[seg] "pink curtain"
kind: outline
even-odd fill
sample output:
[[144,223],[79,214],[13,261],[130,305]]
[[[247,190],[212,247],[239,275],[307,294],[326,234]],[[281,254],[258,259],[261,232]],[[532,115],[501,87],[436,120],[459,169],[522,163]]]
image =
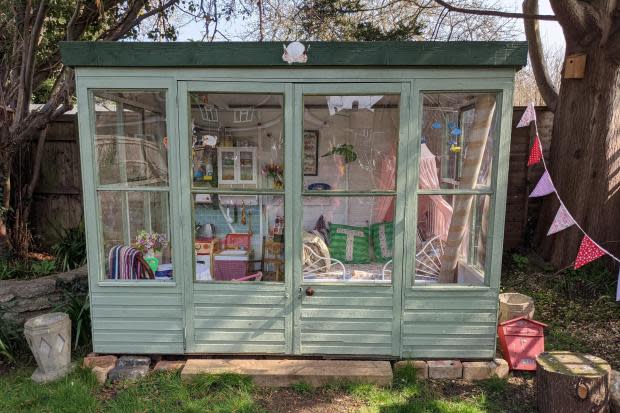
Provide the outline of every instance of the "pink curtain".
[[[452,206],[440,195],[426,195],[418,198],[418,214],[420,218],[427,214],[428,218],[428,226],[429,236],[439,235],[444,242],[447,237],[453,210]],[[426,144],[421,144],[421,153],[419,175],[419,189],[438,189],[440,186],[435,156],[428,148]]]
[[[393,147],[390,152],[382,154],[380,168],[380,173],[377,180],[379,190],[389,190],[394,189],[395,185],[396,165],[396,151]],[[377,199],[374,206],[373,221],[375,223],[389,221],[393,221],[394,210],[393,205],[394,197],[390,197],[384,196]]]

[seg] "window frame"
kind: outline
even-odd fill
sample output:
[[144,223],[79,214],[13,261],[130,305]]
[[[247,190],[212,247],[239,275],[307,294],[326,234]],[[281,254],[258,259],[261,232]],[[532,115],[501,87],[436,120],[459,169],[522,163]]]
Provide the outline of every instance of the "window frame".
[[[182,264],[177,265],[172,280],[111,280],[106,278],[105,269],[106,255],[103,249],[104,244],[99,193],[106,192],[147,193],[166,193],[168,200],[168,237],[171,245],[179,245],[182,238],[180,229],[173,225],[172,218],[179,210],[180,205],[173,194],[178,186],[178,173],[177,114],[175,105],[177,92],[175,83],[171,78],[163,77],[138,78],[127,76],[82,76],[78,74],[77,81],[78,101],[87,102],[87,114],[81,113],[78,117],[79,134],[83,137],[80,143],[80,154],[82,165],[82,177],[85,227],[87,244],[89,279],[90,288],[95,292],[111,287],[119,288],[121,292],[128,286],[127,292],[132,291],[134,287],[162,287],[178,289],[182,281]],[[165,97],[165,112],[166,134],[170,143],[167,152],[168,174],[168,184],[160,186],[144,186],[121,184],[100,184],[95,140],[96,130],[95,102],[94,95],[96,91],[117,92],[163,92]],[[181,263],[182,258],[178,248],[171,248],[172,262]],[[93,228],[97,234],[92,235]]]
[[[286,173],[291,143],[287,136],[291,136],[292,112],[287,103],[290,99],[292,89],[290,85],[284,82],[251,82],[247,80],[232,81],[204,80],[178,81],[178,88],[179,100],[178,111],[183,114],[180,119],[187,121],[180,124],[181,168],[180,172],[183,179],[181,186],[182,198],[187,203],[183,207],[183,211],[189,211],[191,220],[187,238],[184,242],[186,251],[183,258],[188,262],[187,270],[191,272],[191,288],[197,285],[212,285],[217,284],[234,285],[239,283],[234,281],[212,280],[197,280],[195,265],[195,234],[191,229],[195,227],[194,199],[197,194],[203,194],[233,196],[281,196],[284,200],[285,229],[284,229],[285,239],[292,239],[288,229],[287,216],[292,216],[286,189],[290,184],[288,177],[292,174]],[[195,92],[221,94],[247,94],[280,95],[282,99],[282,124],[284,140],[284,152],[285,180],[283,189],[258,188],[254,189],[223,189],[194,186],[191,176],[191,147],[189,140],[191,129],[190,95]],[[262,285],[284,286],[289,284],[287,279],[292,273],[289,268],[288,258],[291,254],[285,244],[284,252],[284,281],[261,281]],[[258,172],[258,159],[256,159],[256,167]]]
[[[412,94],[413,108],[411,121],[413,132],[410,138],[410,149],[409,156],[411,160],[408,170],[405,251],[415,251],[417,242],[415,235],[417,230],[418,198],[422,195],[474,195],[476,201],[481,194],[490,196],[489,225],[485,240],[486,252],[483,284],[475,285],[453,283],[441,284],[425,284],[415,283],[415,253],[405,255],[404,272],[404,290],[424,290],[428,291],[455,290],[473,291],[478,290],[499,289],[501,270],[501,260],[502,246],[498,239],[503,239],[504,221],[511,127],[513,86],[511,78],[498,77],[489,79],[455,78],[451,79],[417,79],[413,81],[414,85]],[[418,189],[419,181],[419,149],[422,137],[424,94],[449,94],[451,93],[474,93],[495,95],[496,101],[495,115],[497,119],[493,133],[493,158],[490,183],[488,187],[468,189],[446,189],[426,190]]]
[[[294,133],[295,147],[293,165],[297,165],[294,176],[296,181],[292,189],[294,196],[295,221],[292,226],[298,229],[294,241],[294,269],[296,273],[296,285],[300,288],[307,286],[334,286],[339,287],[352,286],[371,286],[381,288],[401,288],[403,262],[403,231],[398,231],[396,225],[394,232],[392,266],[392,278],[390,283],[378,283],[373,281],[352,283],[344,280],[334,281],[304,280],[302,266],[303,244],[303,197],[334,197],[349,198],[391,196],[396,200],[394,207],[394,221],[404,223],[404,212],[405,204],[403,195],[407,177],[406,167],[409,139],[409,124],[411,97],[411,82],[403,80],[386,79],[382,82],[371,83],[367,81],[357,82],[348,80],[337,83],[298,83],[294,84],[295,98],[295,116]],[[381,95],[399,95],[399,118],[396,180],[394,189],[390,190],[351,191],[333,190],[317,192],[304,189],[303,158],[304,102],[304,96],[348,96]]]

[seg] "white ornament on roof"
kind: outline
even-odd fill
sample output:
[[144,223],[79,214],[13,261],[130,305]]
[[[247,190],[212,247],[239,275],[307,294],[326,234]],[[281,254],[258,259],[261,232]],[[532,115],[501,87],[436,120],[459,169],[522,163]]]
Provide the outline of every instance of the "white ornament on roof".
[[284,50],[282,57],[284,61],[290,64],[295,63],[307,63],[307,56],[305,46],[301,43],[297,41],[294,41],[285,46],[283,44]]

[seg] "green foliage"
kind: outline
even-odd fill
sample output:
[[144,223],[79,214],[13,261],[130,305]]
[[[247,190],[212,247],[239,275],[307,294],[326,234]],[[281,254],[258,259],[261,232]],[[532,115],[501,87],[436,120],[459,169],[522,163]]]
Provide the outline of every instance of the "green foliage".
[[[15,322],[0,317],[0,357],[14,364],[25,364],[31,361],[32,357],[27,342],[23,333],[23,326]],[[5,311],[4,309],[0,308],[1,312]]]
[[73,228],[56,230],[60,240],[51,248],[55,257],[56,267],[61,271],[68,271],[80,267],[86,263],[86,240],[83,220],[78,226]]
[[34,260],[32,261],[12,260],[10,261],[0,260],[0,280],[17,279],[26,279],[35,278],[51,274],[56,271],[56,265],[54,261],[38,261]]
[[529,261],[528,257],[520,254],[515,253],[513,254],[512,255],[512,262],[515,267],[516,268],[521,271],[526,271],[529,265]]
[[78,279],[71,282],[66,282],[60,279],[56,282],[56,287],[62,290],[65,299],[63,304],[55,308],[55,311],[59,311],[64,312],[69,315],[72,323],[72,334],[74,345],[74,350],[80,346],[86,350],[90,348],[92,343],[91,330],[91,323],[90,304],[87,286]]
[[31,264],[31,271],[34,275],[39,276],[47,275],[52,273],[56,271],[56,265],[55,261],[47,260],[42,261],[33,261]]
[[346,164],[347,163],[354,162],[358,157],[356,153],[353,149],[353,145],[347,144],[343,144],[330,148],[332,149],[321,157],[326,157],[332,155],[339,155],[343,157]]
[[300,383],[295,383],[292,385],[292,389],[299,394],[307,394],[312,393],[313,389],[308,383],[302,382],[298,382]]

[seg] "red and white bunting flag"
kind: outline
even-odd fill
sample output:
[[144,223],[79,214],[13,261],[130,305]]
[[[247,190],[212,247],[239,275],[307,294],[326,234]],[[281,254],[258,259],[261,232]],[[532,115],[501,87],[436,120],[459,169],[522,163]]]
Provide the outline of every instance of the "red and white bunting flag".
[[543,155],[542,150],[542,146],[540,140],[538,136],[535,136],[533,144],[531,148],[528,160],[528,164],[527,165],[528,167],[538,163],[542,160]]
[[584,237],[580,246],[579,251],[575,260],[574,269],[577,269],[599,258],[604,255],[605,255],[605,251],[601,249],[598,245],[589,238],[588,235],[584,235]]
[[551,225],[547,234],[548,236],[554,234],[563,230],[575,224],[574,220],[564,205],[560,203],[560,206]]
[[525,127],[529,125],[532,121],[536,121],[536,114],[533,102],[530,102],[527,106],[522,117],[517,125],[517,128]]
[[540,197],[545,196],[555,191],[555,188],[552,181],[550,175],[546,169],[538,182],[536,186],[532,192],[529,197]]

